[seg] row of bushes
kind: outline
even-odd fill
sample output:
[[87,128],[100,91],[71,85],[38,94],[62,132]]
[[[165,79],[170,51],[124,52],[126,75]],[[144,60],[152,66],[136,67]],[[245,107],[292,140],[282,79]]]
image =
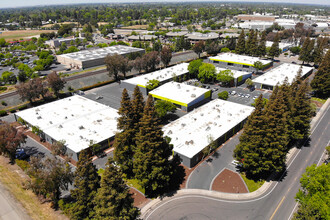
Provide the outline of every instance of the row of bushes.
[[89,90],[91,89],[100,87],[106,85],[110,84],[114,82],[115,82],[115,80],[111,80],[109,81],[99,82],[93,85],[83,87],[78,90],[84,91]]
[[0,110],[0,117],[5,116],[9,113],[7,112],[13,113],[17,111],[18,111],[22,110],[27,109],[27,105],[25,104],[23,105],[6,110],[8,111],[4,110]]

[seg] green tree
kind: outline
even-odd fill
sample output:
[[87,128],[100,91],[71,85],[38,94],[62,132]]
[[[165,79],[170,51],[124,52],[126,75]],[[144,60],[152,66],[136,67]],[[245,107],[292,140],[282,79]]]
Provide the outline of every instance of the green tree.
[[63,161],[56,157],[52,156],[45,159],[40,157],[31,157],[30,163],[30,167],[27,172],[32,177],[30,183],[29,181],[29,186],[35,194],[45,197],[43,198],[49,198],[52,202],[52,207],[56,209],[58,208],[58,202],[60,198],[62,190],[68,190],[69,184],[71,184],[73,179],[72,170],[71,172],[71,167],[67,161]]
[[253,29],[251,30],[250,30],[248,38],[246,42],[245,49],[245,53],[252,56],[255,55],[257,48],[257,41],[255,39],[255,34],[257,37],[257,32],[255,33]]
[[138,209],[132,205],[134,201],[128,187],[125,183],[122,178],[122,173],[119,168],[116,167],[111,157],[107,161],[106,167],[102,176],[100,185],[101,187],[99,188],[94,201],[95,205],[95,215],[94,219],[110,219],[108,220],[121,219],[133,220],[137,219],[140,213]]
[[263,31],[261,34],[261,38],[259,42],[259,44],[257,50],[257,55],[261,57],[265,56],[267,52],[266,49],[266,31]]
[[172,51],[170,47],[166,46],[164,46],[161,51],[160,56],[161,60],[165,67],[167,67],[169,64],[172,58]]
[[105,59],[105,63],[108,71],[110,73],[108,73],[110,77],[114,77],[114,78],[117,82],[118,78],[118,74],[120,70],[122,56],[118,54],[113,54],[115,55],[107,55]]
[[303,61],[303,64],[308,61],[310,54],[311,51],[308,50],[311,48],[309,48],[311,44],[310,43],[311,41],[309,37],[308,37],[305,39],[299,54],[299,60]]
[[223,91],[219,93],[218,94],[218,98],[223,100],[227,100],[228,98],[228,92],[227,91]]
[[198,78],[199,78],[202,83],[207,82],[209,82],[214,81],[214,80],[216,76],[216,70],[214,65],[212,64],[207,63],[203,63],[199,68]]
[[238,54],[244,54],[245,52],[245,34],[243,29],[240,34],[236,45],[235,52]]
[[279,35],[280,34],[276,33],[273,43],[270,49],[268,54],[271,58],[278,57],[280,55],[279,42]]
[[220,49],[220,45],[216,42],[215,43],[214,41],[210,43],[205,46],[205,49],[207,53],[211,55],[215,55],[219,53]]
[[196,76],[198,75],[200,66],[203,64],[203,61],[200,59],[196,60],[194,60],[189,63],[188,67],[189,75],[190,73],[190,78],[198,77]]
[[13,72],[5,71],[2,73],[1,80],[1,81],[5,83],[5,84],[9,83],[12,84],[16,84],[17,80],[17,79]]
[[321,63],[324,56],[324,50],[326,43],[328,39],[327,38],[323,38],[319,37],[318,39],[317,37],[317,43],[314,49],[313,55],[314,61],[313,59],[314,64],[319,65]]
[[231,70],[222,70],[224,71],[220,71],[216,76],[216,79],[220,82],[226,86],[227,86],[234,80],[233,73]]
[[306,168],[306,172],[305,172],[300,180],[301,188],[296,195],[296,200],[299,204],[297,213],[295,213],[293,219],[297,220],[314,219],[330,219],[330,196],[329,198],[330,190],[330,166],[323,164],[317,168],[315,164],[311,166]]
[[172,154],[172,145],[169,144],[169,140],[164,138],[160,123],[155,111],[153,103],[153,99],[151,95],[149,95],[140,124],[140,129],[137,135],[137,146],[134,163],[134,173],[139,182],[144,189],[147,196],[157,196],[162,194],[169,189],[170,185],[169,185],[171,178],[171,166],[169,158]]
[[312,87],[318,97],[328,98],[330,95],[330,50],[328,50],[322,61],[318,70],[315,75],[315,76],[312,81],[311,84]]
[[15,163],[15,156],[17,148],[20,147],[21,144],[25,143],[27,137],[20,131],[13,127],[9,124],[6,122],[4,122],[0,124],[0,154],[9,157],[11,163]]
[[80,151],[77,167],[74,174],[74,188],[71,192],[71,196],[75,201],[74,205],[71,211],[71,219],[92,219],[94,216],[94,205],[93,201],[98,189],[100,186],[100,176],[98,175],[96,166],[92,162],[90,155],[87,150]]
[[126,77],[126,73],[132,70],[133,66],[133,62],[128,59],[130,58],[126,57],[122,57],[120,61],[119,70],[123,75],[125,79]]
[[133,109],[131,101],[126,89],[124,89],[122,95],[121,106],[119,109],[118,113],[120,116],[118,119],[117,128],[123,131],[116,134],[113,146],[115,148],[114,153],[114,159],[118,164],[121,168],[122,172],[129,178],[133,176],[133,160],[135,145],[135,130],[136,126],[133,121]]
[[56,97],[59,97],[59,91],[63,89],[66,82],[62,79],[60,77],[54,70],[51,74],[47,75],[46,80],[48,84],[48,85],[53,91]]
[[309,43],[308,48],[307,46],[308,54],[306,60],[307,63],[315,61],[314,60],[314,56],[316,55],[313,51],[314,49],[315,41],[313,38]]
[[193,51],[197,54],[199,59],[200,59],[200,54],[204,51],[205,47],[205,42],[203,41],[199,41],[196,43],[195,44],[192,49],[193,49]]
[[257,61],[256,62],[255,61],[253,66],[257,71],[258,73],[260,69],[261,71],[264,67],[262,63],[263,62]]
[[157,100],[155,103],[155,110],[159,118],[164,118],[167,114],[168,112],[172,112],[172,113],[176,110],[176,106],[172,103],[168,101],[164,100]]
[[307,82],[303,82],[299,87],[292,101],[292,114],[293,126],[292,130],[293,134],[292,136],[293,140],[298,141],[308,137],[310,129],[310,123],[313,111],[311,105],[311,101],[309,95],[308,96],[309,90],[309,86]]
[[155,79],[151,79],[153,80],[149,80],[146,86],[146,87],[149,91],[154,89],[158,87],[159,85],[159,81]]
[[6,42],[4,38],[0,38],[0,47],[5,47],[6,46]]
[[252,87],[254,83],[253,82],[251,79],[252,78],[247,78],[249,79],[246,79],[245,83],[248,87]]

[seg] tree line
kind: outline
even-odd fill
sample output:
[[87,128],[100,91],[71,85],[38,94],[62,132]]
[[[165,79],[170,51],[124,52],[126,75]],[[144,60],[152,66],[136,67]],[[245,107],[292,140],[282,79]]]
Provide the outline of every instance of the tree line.
[[152,51],[141,56],[141,53],[133,53],[127,56],[122,56],[118,54],[111,55],[107,55],[105,59],[105,64],[111,78],[112,76],[117,81],[119,78],[119,73],[122,73],[124,78],[126,78],[126,74],[131,71],[134,67],[140,74],[143,69],[146,72],[155,71],[161,60],[165,67],[168,66],[172,58],[172,52],[170,48],[164,45],[160,52],[156,51]]
[[269,100],[266,105],[261,94],[256,101],[254,112],[250,115],[244,127],[243,133],[240,137],[240,142],[234,151],[234,157],[242,163],[242,170],[250,177],[254,179],[267,179],[273,173],[279,173],[285,169],[285,163],[286,155],[290,148],[295,144],[300,144],[308,137],[310,128],[310,120],[314,113],[310,103],[309,86],[308,82],[302,80],[299,72],[295,80],[290,84],[286,81],[281,85],[276,86]]

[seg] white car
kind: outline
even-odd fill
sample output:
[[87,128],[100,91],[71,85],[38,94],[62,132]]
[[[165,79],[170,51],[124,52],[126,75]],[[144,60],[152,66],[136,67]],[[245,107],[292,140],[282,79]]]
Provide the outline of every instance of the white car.
[[234,95],[236,94],[236,91],[232,91],[231,94]]

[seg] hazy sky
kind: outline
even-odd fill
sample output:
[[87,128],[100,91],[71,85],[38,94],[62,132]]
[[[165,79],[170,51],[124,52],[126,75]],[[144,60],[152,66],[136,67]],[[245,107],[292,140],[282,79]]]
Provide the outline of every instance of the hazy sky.
[[[136,0],[0,0],[0,8],[13,7],[23,7],[27,6],[44,5],[65,4],[86,3],[111,3],[132,2],[163,2],[165,1],[159,0],[144,0],[140,1]],[[273,2],[284,3],[294,3],[315,4],[330,5],[330,0],[275,0],[270,1],[264,0],[223,0],[220,2],[238,2],[236,1],[243,2],[270,2],[275,3]],[[167,0],[166,2],[186,2],[186,1],[190,2],[195,1],[199,2],[204,1],[210,1],[208,0],[180,0],[182,1],[174,0]]]

